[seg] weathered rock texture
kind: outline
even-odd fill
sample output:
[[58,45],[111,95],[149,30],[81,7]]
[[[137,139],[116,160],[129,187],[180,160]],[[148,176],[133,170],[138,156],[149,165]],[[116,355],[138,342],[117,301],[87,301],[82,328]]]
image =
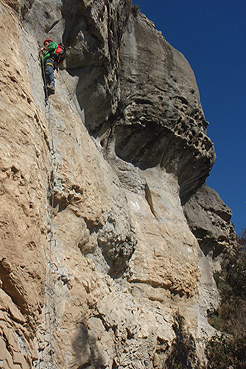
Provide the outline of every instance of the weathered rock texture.
[[190,199],[186,204],[184,208],[190,228],[196,237],[205,255],[211,254],[214,259],[217,256],[225,249],[231,248],[232,250],[236,240],[234,228],[230,221],[232,214],[231,210],[223,202],[217,193],[212,189],[205,185],[203,185]]
[[[0,34],[1,40],[0,69],[0,149],[0,193],[1,197],[0,226],[1,243],[0,268],[0,368],[171,368],[175,361],[188,368],[202,368],[204,364],[203,341],[215,331],[207,322],[207,310],[218,305],[218,293],[212,275],[213,268],[219,268],[219,253],[233,246],[235,234],[230,223],[230,211],[214,191],[203,186],[215,159],[213,145],[206,133],[207,126],[200,103],[198,90],[193,72],[182,54],[172,48],[143,14],[131,15],[131,1],[103,0],[6,1],[0,0]],[[63,41],[67,48],[67,63],[56,76],[56,94],[45,104],[38,50],[47,35],[59,42]]]

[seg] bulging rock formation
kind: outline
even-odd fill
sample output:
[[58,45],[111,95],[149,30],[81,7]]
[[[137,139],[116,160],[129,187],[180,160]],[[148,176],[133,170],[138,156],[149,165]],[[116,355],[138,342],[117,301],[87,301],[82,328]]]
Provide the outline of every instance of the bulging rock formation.
[[[132,12],[131,0],[56,0],[52,1],[24,0],[0,0],[0,35],[2,44],[0,58],[0,149],[0,193],[1,197],[0,222],[1,247],[0,264],[0,368],[109,368],[170,368],[179,363],[188,368],[205,368],[204,341],[216,331],[207,322],[207,312],[217,306],[219,297],[212,273],[220,267],[221,253],[234,248],[235,232],[230,222],[231,212],[214,191],[204,184],[215,160],[214,146],[206,133],[207,123],[204,116],[194,75],[183,55],[173,48],[142,13]],[[56,92],[46,104],[38,50],[46,36],[58,42],[63,42],[67,49],[66,63],[56,75]]]

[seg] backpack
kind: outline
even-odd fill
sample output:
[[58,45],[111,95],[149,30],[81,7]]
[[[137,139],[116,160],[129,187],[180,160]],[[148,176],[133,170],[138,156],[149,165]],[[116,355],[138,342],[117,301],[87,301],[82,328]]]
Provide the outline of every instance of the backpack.
[[54,54],[55,61],[57,64],[61,64],[64,60],[66,56],[66,50],[65,46],[61,43],[62,44],[58,44],[58,46]]

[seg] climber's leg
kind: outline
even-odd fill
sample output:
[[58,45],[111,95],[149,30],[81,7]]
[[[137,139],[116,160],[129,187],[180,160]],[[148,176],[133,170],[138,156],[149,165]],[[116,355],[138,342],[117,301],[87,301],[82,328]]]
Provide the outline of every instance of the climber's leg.
[[48,88],[55,90],[55,86],[54,71],[53,66],[54,62],[49,59],[46,61],[45,68],[46,84]]

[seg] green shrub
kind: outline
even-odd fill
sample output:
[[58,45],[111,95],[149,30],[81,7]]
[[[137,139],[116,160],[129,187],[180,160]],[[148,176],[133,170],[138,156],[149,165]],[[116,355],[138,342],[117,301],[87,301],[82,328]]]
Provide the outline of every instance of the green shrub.
[[214,336],[208,343],[206,349],[206,353],[208,361],[207,369],[227,369],[231,366],[234,369],[246,369],[246,335],[245,333],[238,336],[230,338],[226,338],[225,336]]
[[134,17],[137,17],[138,13],[139,15],[140,9],[139,5],[135,4],[132,6],[132,7],[131,11]]
[[221,296],[221,300],[219,308],[209,317],[209,323],[218,330],[228,335],[214,336],[208,341],[206,347],[206,354],[208,361],[207,369],[227,369],[231,367],[234,369],[246,369],[246,256],[245,252],[246,238],[246,232],[245,228],[242,234],[238,241],[238,246],[233,255],[225,255],[222,271],[221,273],[216,273],[214,277]]
[[227,281],[233,290],[233,293],[243,298],[246,298],[246,255],[244,252],[239,259],[231,266],[231,268],[228,273],[227,277]]

